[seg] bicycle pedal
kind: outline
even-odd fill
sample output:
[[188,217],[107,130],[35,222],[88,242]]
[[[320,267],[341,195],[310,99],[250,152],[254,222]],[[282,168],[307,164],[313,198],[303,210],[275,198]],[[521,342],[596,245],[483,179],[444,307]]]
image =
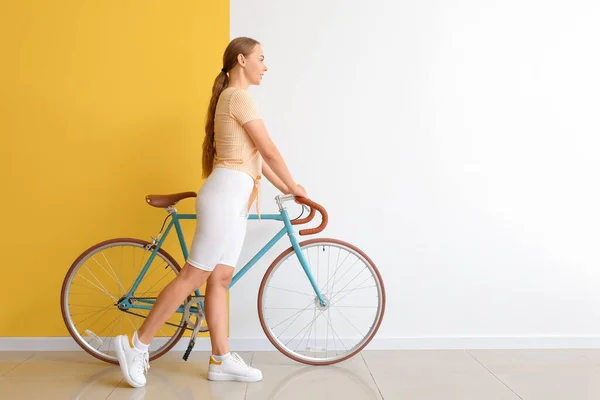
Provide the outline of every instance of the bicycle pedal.
[[186,361],[187,361],[192,350],[195,344],[195,341],[190,341],[190,343],[187,348],[186,351],[183,356],[183,360]]
[[88,329],[86,329],[85,332],[91,339],[90,338],[90,342],[93,341],[97,342],[99,346],[97,347],[99,347],[103,344],[103,340],[97,335],[95,333]]

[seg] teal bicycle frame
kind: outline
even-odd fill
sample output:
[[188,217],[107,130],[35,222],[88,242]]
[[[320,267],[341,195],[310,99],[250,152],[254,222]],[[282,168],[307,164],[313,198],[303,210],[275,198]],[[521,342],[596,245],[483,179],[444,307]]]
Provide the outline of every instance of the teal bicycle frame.
[[[287,233],[296,255],[312,286],[319,301],[322,306],[326,306],[327,304],[320,291],[298,243],[293,226],[288,214],[287,209],[283,208],[279,214],[261,214],[260,220],[272,220],[283,221],[285,226],[240,270],[233,277],[228,289],[230,289]],[[150,310],[156,299],[136,299],[133,295],[145,275],[147,271],[172,228],[174,226],[177,234],[183,255],[186,261],[188,257],[188,251],[180,221],[197,219],[195,214],[178,214],[176,211],[170,212],[171,220],[162,236],[153,248],[152,253],[133,285],[122,301],[123,309],[141,309]],[[251,213],[248,217],[249,220],[257,220],[259,215]],[[180,305],[176,311],[178,313],[184,313],[184,305]],[[195,293],[196,296],[201,296],[200,290],[196,288]],[[198,311],[196,307],[191,307],[190,311],[194,312]],[[135,300],[134,304],[128,300],[133,297]],[[204,303],[200,302],[202,309],[204,309]]]

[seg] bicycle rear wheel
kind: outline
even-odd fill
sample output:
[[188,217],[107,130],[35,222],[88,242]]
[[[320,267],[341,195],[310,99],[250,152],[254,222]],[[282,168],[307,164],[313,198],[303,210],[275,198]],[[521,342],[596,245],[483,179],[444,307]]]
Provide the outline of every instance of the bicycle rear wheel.
[[258,311],[261,325],[270,342],[281,352],[293,360],[310,365],[328,365],[343,361],[357,354],[372,340],[380,326],[385,310],[385,289],[378,269],[366,254],[351,244],[335,239],[312,239],[299,244],[319,289],[327,302],[327,306],[321,306],[313,288],[292,247],[283,252],[269,267],[261,283],[258,296]]
[[[150,310],[134,308],[123,310],[118,307],[119,302],[133,285],[152,253],[149,242],[130,238],[121,238],[102,242],[88,249],[77,258],[67,273],[63,283],[61,294],[61,306],[63,319],[70,334],[80,347],[93,356],[108,363],[118,364],[112,340],[119,335],[132,333],[140,327]],[[133,305],[144,305],[143,300],[155,300],[162,289],[179,274],[180,266],[164,249],[160,249],[139,285],[131,300]],[[151,344],[149,351],[150,360],[154,360],[167,352],[178,342],[185,330],[185,321],[182,313],[175,313],[161,328]]]

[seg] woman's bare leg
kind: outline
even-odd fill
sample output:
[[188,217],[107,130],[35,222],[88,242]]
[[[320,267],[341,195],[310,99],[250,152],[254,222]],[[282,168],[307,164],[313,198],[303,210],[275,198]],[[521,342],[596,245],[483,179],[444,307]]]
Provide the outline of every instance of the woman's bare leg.
[[234,270],[234,268],[219,264],[208,279],[205,302],[205,311],[211,339],[212,349],[212,355],[209,360],[208,379],[212,381],[229,381],[256,382],[262,380],[263,376],[261,371],[255,368],[248,366],[241,358],[236,357],[232,354],[227,357],[219,357],[229,353],[227,333],[228,323],[227,291],[231,281]]
[[205,309],[206,319],[210,333],[212,349],[212,354],[216,356],[223,355],[229,352],[227,335],[228,321],[227,290],[232,279],[234,268],[219,263],[208,279],[205,301]]
[[163,325],[174,313],[188,295],[205,283],[211,274],[211,272],[202,270],[187,263],[175,279],[168,284],[160,293],[148,316],[144,321],[138,332],[138,338],[142,343],[149,344],[153,338]]

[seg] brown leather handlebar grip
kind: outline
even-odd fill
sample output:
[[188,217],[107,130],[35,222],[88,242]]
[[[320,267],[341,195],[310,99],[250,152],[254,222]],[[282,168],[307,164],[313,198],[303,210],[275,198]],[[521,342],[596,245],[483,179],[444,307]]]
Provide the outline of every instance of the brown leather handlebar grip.
[[[309,222],[313,219],[316,214],[315,209],[311,207],[310,210],[309,214],[306,218],[298,219],[291,221],[292,226],[293,225],[304,224]],[[299,197],[295,200],[299,203],[301,198]],[[301,203],[304,204],[306,203]]]
[[310,229],[300,230],[299,233],[301,235],[306,235],[315,234],[320,232],[324,230],[327,225],[328,221],[328,215],[325,209],[320,205],[307,198],[301,197],[296,197],[296,201],[299,203],[304,204],[310,207],[311,211],[308,217],[304,219],[295,221],[298,223],[303,223],[308,222],[314,218],[315,213],[315,209],[321,213],[322,217],[322,222],[318,227]]

